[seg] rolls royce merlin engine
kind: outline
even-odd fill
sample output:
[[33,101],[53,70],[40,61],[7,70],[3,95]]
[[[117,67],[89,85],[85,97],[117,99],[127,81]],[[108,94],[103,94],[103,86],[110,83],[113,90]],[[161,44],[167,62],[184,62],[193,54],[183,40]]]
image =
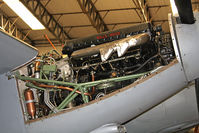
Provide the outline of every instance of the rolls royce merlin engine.
[[171,62],[175,57],[171,42],[170,36],[163,34],[160,27],[153,29],[149,23],[145,23],[117,30],[106,32],[88,37],[69,41],[67,41],[61,53],[69,55],[65,58],[62,58],[54,51],[37,58],[34,62],[25,67],[21,68],[15,75],[18,80],[19,89],[22,96],[23,105],[26,120],[35,119],[75,107],[91,101],[96,100],[115,91],[124,87],[149,75],[157,69]]

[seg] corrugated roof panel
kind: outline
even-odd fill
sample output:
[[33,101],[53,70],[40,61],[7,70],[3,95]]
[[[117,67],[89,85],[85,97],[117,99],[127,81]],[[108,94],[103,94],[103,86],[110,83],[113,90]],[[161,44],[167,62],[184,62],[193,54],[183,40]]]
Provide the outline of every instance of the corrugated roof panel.
[[167,21],[168,17],[168,13],[171,13],[171,11],[170,7],[162,7],[160,8],[151,8],[149,9],[151,16],[153,20],[165,20],[166,19]]
[[46,33],[49,38],[54,38],[54,36],[46,29],[44,30],[35,30],[30,32],[29,34],[30,38],[32,38],[34,40],[45,39],[44,35],[45,35]]
[[140,19],[134,10],[124,10],[120,11],[112,11],[108,13],[104,20],[106,24],[107,23],[114,23],[129,22],[136,22],[140,21]]
[[147,0],[148,7],[149,6],[155,6],[166,5],[170,5],[170,0]]
[[72,28],[70,32],[69,33],[72,38],[76,38],[85,37],[93,34],[97,34],[97,32],[95,28],[91,27],[75,27],[77,28]]
[[121,25],[116,25],[114,28],[114,30],[127,27],[132,26],[137,24],[119,24]]
[[[63,26],[79,25],[87,25],[91,24],[87,16],[88,15],[81,13],[83,14],[76,14],[64,15],[59,19],[59,23]],[[58,17],[60,16],[55,16]]]
[[95,4],[95,5],[98,10],[111,9],[115,9],[126,8],[130,8],[135,7],[134,2],[133,4],[132,0],[124,0],[126,1],[122,0],[98,0]]
[[75,0],[51,0],[47,6],[46,5],[47,10],[51,13],[56,13],[71,12],[80,12],[82,11],[77,1]]
[[168,21],[167,21],[163,23],[162,26],[164,32],[169,33],[170,32],[169,25]]

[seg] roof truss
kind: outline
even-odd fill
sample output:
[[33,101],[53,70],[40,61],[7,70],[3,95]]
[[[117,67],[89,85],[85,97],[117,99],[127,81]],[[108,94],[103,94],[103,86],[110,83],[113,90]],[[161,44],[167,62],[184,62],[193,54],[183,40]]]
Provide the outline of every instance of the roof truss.
[[105,31],[109,30],[108,29],[108,28],[101,16],[96,8],[94,4],[91,0],[77,0],[82,10],[88,17],[90,21],[94,28],[96,28],[97,32],[99,33]]
[[18,18],[14,18],[16,19],[13,21],[10,19],[8,17],[1,9],[0,12],[0,26],[2,29],[3,30],[10,34],[11,35],[19,39],[24,41],[27,40],[25,41],[31,44],[31,45],[35,45],[35,42],[33,41],[32,40],[28,35],[29,34],[31,30],[27,30],[29,31],[26,33],[24,31],[20,30],[20,29],[16,24],[16,20],[17,22]]
[[[63,28],[57,21],[48,11],[42,3],[38,0],[20,0],[37,18],[48,30],[49,31],[62,43],[64,42],[64,40],[68,39],[72,39],[66,32]],[[54,27],[52,28],[49,27]]]

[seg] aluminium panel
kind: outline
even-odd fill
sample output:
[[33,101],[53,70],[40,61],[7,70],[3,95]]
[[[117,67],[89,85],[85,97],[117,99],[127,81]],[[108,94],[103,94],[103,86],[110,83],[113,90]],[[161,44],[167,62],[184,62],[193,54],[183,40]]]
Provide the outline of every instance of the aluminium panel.
[[34,121],[26,124],[26,129],[28,133],[41,132],[46,132],[50,133],[56,132],[65,133],[63,132],[78,133],[87,133],[103,125],[111,123],[123,123],[127,121],[132,118],[134,118],[149,109],[153,107],[182,89],[187,83],[185,76],[180,64],[178,63],[171,64],[165,68],[160,72],[148,77],[139,83],[138,82],[124,88],[112,94],[105,97],[100,100],[91,102],[81,107],[74,108],[74,109],[63,112],[50,116],[46,118]]
[[196,96],[195,86],[196,85],[192,84],[178,93],[174,96],[168,99],[162,103],[147,112],[133,120],[124,125],[126,126],[128,132],[133,133],[146,133],[144,132],[150,133],[159,132],[164,133],[168,132],[166,133],[174,132],[180,128],[182,128],[182,129],[187,126],[192,126],[190,125],[199,123],[199,119],[198,112]]
[[189,81],[191,81],[199,77],[199,70],[198,72],[199,64],[198,53],[199,46],[198,42],[199,32],[199,13],[197,12],[198,13],[194,13],[194,17],[196,18],[196,22],[193,24],[187,25],[189,24],[177,24],[175,25],[177,38],[180,51],[182,60],[185,73]]

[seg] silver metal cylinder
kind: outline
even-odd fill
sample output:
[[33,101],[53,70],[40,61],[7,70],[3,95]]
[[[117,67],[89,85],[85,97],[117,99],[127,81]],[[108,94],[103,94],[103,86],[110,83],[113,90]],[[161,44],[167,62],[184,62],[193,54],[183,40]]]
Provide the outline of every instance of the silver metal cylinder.
[[40,72],[35,72],[35,78],[39,79],[40,77]]

